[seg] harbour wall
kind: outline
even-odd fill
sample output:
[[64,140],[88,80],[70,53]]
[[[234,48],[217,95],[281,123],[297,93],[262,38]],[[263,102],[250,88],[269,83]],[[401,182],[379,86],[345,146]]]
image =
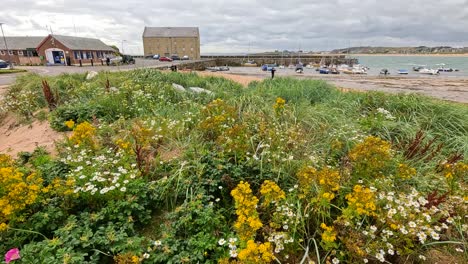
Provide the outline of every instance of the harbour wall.
[[327,65],[336,64],[334,65],[344,64],[353,65],[358,63],[358,60],[354,58],[348,58],[344,55],[309,55],[297,57],[283,57],[280,55],[270,55],[268,56],[248,56],[250,57],[242,56],[202,56],[202,59],[215,60],[218,67],[224,65],[233,66],[240,66],[245,63],[249,60],[253,60],[258,66],[265,64],[272,64],[283,65],[296,64],[301,61],[304,64],[323,64]]

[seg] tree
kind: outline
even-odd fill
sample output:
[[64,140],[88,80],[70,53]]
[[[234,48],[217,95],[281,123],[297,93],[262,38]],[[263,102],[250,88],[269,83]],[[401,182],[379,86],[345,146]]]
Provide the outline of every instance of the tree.
[[115,45],[110,45],[110,46],[114,51],[116,56],[121,56],[122,54],[120,52],[119,48]]

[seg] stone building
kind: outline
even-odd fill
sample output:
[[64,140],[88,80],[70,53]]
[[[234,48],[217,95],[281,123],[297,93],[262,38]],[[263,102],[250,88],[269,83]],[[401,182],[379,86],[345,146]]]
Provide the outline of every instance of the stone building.
[[36,48],[43,64],[50,65],[80,65],[78,64],[88,65],[92,63],[101,64],[101,60],[109,56],[113,56],[114,50],[109,46],[105,44],[99,39],[77,37],[57,35],[50,35],[44,38]]
[[151,56],[157,54],[161,56],[168,56],[177,55],[180,57],[187,56],[191,59],[200,59],[200,39],[198,27],[145,27],[143,34],[144,56]]
[[[5,37],[6,41],[6,46],[4,39],[0,36],[0,59],[6,61],[11,60],[14,64],[29,65],[36,65],[41,63],[40,59],[37,52],[36,48],[41,42],[44,38],[44,36],[40,37],[36,36],[19,36],[17,37]],[[8,51],[6,50],[8,46]]]

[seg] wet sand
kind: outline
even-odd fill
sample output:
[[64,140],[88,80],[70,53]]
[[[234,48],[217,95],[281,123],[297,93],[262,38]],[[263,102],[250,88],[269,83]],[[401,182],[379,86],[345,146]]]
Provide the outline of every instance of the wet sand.
[[[303,74],[296,74],[293,69],[277,69],[274,77],[290,77],[306,79],[316,79],[325,80],[341,88],[353,90],[368,91],[380,91],[392,93],[417,93],[445,100],[468,103],[468,77],[447,77],[442,75],[436,76],[386,76],[348,75],[344,74],[334,75],[327,75],[319,74],[313,69],[305,68]],[[244,67],[232,67],[229,72],[215,73],[213,74],[229,76],[232,75],[252,77],[259,79],[271,78],[270,72],[262,72],[260,68]]]

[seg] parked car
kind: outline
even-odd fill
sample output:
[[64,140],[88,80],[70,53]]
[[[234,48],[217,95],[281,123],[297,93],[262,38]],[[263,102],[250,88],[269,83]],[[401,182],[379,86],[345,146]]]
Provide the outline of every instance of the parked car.
[[159,61],[166,61],[171,62],[174,61],[170,58],[166,57],[161,57],[160,56]]
[[160,60],[158,59],[160,59],[160,55],[158,54],[156,54],[151,57],[154,59]]
[[129,55],[122,55],[122,63],[125,64],[135,64],[135,60],[133,56]]
[[176,55],[172,55],[171,58],[173,60],[180,60],[180,57]]
[[190,59],[188,55],[184,55],[182,58],[182,60],[189,60]]
[[262,68],[261,66],[262,71],[270,71],[274,68],[278,66],[275,64],[264,64],[263,66],[262,64]]
[[9,65],[6,61],[0,60],[0,69],[5,69],[9,68]]
[[[123,58],[120,56],[117,56],[109,58],[109,65],[118,65],[122,63]],[[102,58],[104,59],[100,59],[105,63],[107,63],[107,58]]]

